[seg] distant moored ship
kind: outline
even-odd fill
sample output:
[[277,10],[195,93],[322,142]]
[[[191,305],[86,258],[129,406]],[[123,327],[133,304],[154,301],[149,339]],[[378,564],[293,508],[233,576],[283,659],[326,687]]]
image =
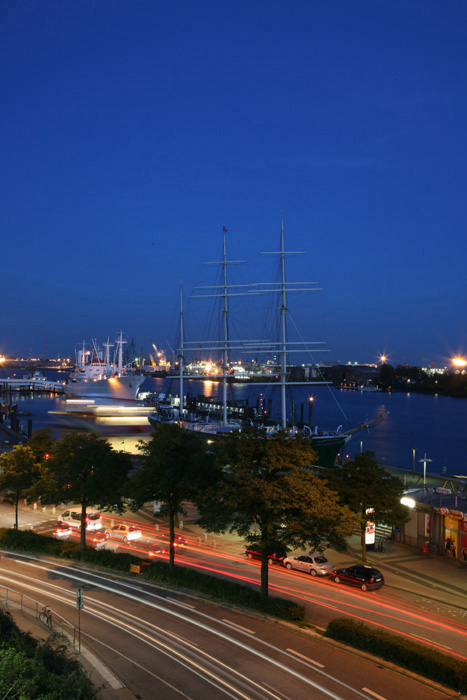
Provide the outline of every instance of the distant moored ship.
[[116,349],[112,361],[110,357],[110,349],[112,345],[108,342],[103,344],[104,351],[98,347],[93,340],[92,349],[86,349],[85,343],[78,352],[76,368],[69,376],[67,382],[64,386],[64,392],[68,397],[79,398],[94,398],[113,399],[134,401],[141,386],[145,379],[144,376],[133,372],[131,364],[123,365],[123,358],[122,347],[124,342],[122,331],[116,340]]

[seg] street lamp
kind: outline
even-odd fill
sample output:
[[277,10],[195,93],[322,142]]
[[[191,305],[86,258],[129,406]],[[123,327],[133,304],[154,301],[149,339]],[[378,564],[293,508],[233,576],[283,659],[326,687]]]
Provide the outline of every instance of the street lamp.
[[423,462],[424,468],[424,477],[423,481],[425,487],[426,485],[426,463],[428,462],[432,462],[432,460],[426,457],[426,452],[423,459],[418,460],[419,462]]
[[314,397],[312,396],[310,397],[309,398],[309,419],[308,417],[309,422],[309,426],[312,432],[313,432],[313,407]]

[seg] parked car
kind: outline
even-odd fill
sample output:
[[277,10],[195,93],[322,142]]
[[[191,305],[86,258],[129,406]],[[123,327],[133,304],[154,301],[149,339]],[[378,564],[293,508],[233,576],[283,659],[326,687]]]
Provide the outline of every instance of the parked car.
[[291,557],[286,557],[283,562],[284,566],[289,569],[295,569],[306,572],[313,576],[317,576],[330,575],[334,568],[334,564],[327,559],[323,554],[315,552],[316,553],[307,553]]
[[[268,564],[273,565],[271,564],[278,563],[282,565],[287,555],[285,551],[269,551],[268,554]],[[262,556],[261,551],[253,547],[248,547],[245,551],[246,557],[249,559],[257,559],[261,560]]]
[[346,568],[336,569],[332,572],[331,577],[337,583],[346,583],[350,585],[354,585],[359,587],[364,591],[377,589],[384,585],[385,581],[382,573],[378,570],[370,566],[357,564]]
[[112,538],[113,539],[122,539],[125,543],[136,539],[140,538],[142,534],[140,528],[136,526],[132,525],[124,524],[117,524],[110,528],[105,531],[105,535],[106,539]]
[[[67,509],[58,519],[58,525],[68,524],[71,527],[77,529],[81,529],[81,512],[69,509]],[[90,510],[86,512],[86,531],[94,531],[102,529],[102,517],[100,511]]]

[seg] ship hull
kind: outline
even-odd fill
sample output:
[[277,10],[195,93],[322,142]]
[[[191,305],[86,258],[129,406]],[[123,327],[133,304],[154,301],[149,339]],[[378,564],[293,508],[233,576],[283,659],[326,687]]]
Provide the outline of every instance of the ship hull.
[[[312,436],[311,439],[313,449],[318,457],[313,461],[312,466],[328,469],[334,468],[336,462],[337,456],[341,448],[345,445],[349,438],[346,434],[335,434],[331,435]],[[157,430],[161,425],[169,423],[175,423],[180,425],[181,429],[186,429],[201,433],[210,439],[214,439],[230,435],[237,428],[231,425],[223,426],[218,423],[194,423],[186,422],[182,425],[177,421],[172,418],[150,413],[148,420],[153,429]]]
[[145,380],[144,375],[130,375],[119,377],[111,377],[97,380],[91,379],[88,380],[84,379],[68,382],[63,388],[66,396],[71,398],[114,399],[130,401],[136,400],[138,391]]

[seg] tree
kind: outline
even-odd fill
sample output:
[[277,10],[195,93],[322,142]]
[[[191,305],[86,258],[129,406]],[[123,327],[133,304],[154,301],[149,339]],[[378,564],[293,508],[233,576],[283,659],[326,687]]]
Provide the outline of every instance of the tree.
[[407,522],[410,516],[407,507],[399,503],[405,488],[400,478],[392,475],[376,462],[374,452],[367,451],[361,454],[356,455],[354,459],[347,462],[339,469],[329,471],[321,476],[326,479],[327,484],[338,493],[341,499],[353,512],[359,516],[359,526],[362,548],[362,560],[366,562],[366,552],[365,533],[369,509],[372,509],[371,519],[392,526],[400,526]]
[[45,459],[49,458],[52,448],[56,441],[52,428],[46,427],[34,431],[31,437],[26,441],[26,445],[32,450],[38,462],[40,463]]
[[81,504],[81,528],[80,545],[82,549],[86,549],[86,513],[88,505],[96,505],[99,509],[120,510],[124,488],[128,481],[128,475],[132,467],[131,456],[126,453],[114,451],[109,442],[103,438],[94,434],[79,434],[67,433],[60,438],[51,449],[50,458],[44,461],[42,478],[36,489],[41,493],[41,502],[55,504],[70,501]]
[[161,424],[148,442],[140,442],[138,448],[141,452],[140,467],[130,481],[130,494],[133,500],[133,509],[137,510],[145,503],[151,500],[161,501],[160,515],[168,517],[170,546],[169,554],[170,568],[174,568],[174,553],[175,519],[178,514],[185,514],[182,502],[191,500],[196,496],[197,492],[207,484],[211,473],[212,455],[206,451],[206,441],[200,433],[182,429],[176,424]]
[[[268,552],[278,548],[285,549],[309,546],[318,550],[333,546],[340,550],[346,549],[346,538],[353,532],[356,522],[348,507],[340,505],[336,495],[304,465],[312,463],[315,458],[310,439],[297,436],[292,440],[282,431],[272,438],[257,432],[245,431],[220,440],[216,445],[216,457],[219,473],[218,479],[211,487],[199,493],[196,502],[200,512],[199,523],[209,531],[220,532],[236,532],[249,543],[260,548],[262,554],[261,569],[261,596],[268,597]],[[253,522],[259,529],[252,532]]]
[[38,464],[34,454],[31,448],[25,445],[17,445],[9,452],[3,453],[0,458],[1,469],[0,478],[0,490],[6,490],[4,501],[15,506],[15,529],[18,529],[18,505],[20,498],[25,497],[29,494],[30,489],[39,478],[40,473]]

